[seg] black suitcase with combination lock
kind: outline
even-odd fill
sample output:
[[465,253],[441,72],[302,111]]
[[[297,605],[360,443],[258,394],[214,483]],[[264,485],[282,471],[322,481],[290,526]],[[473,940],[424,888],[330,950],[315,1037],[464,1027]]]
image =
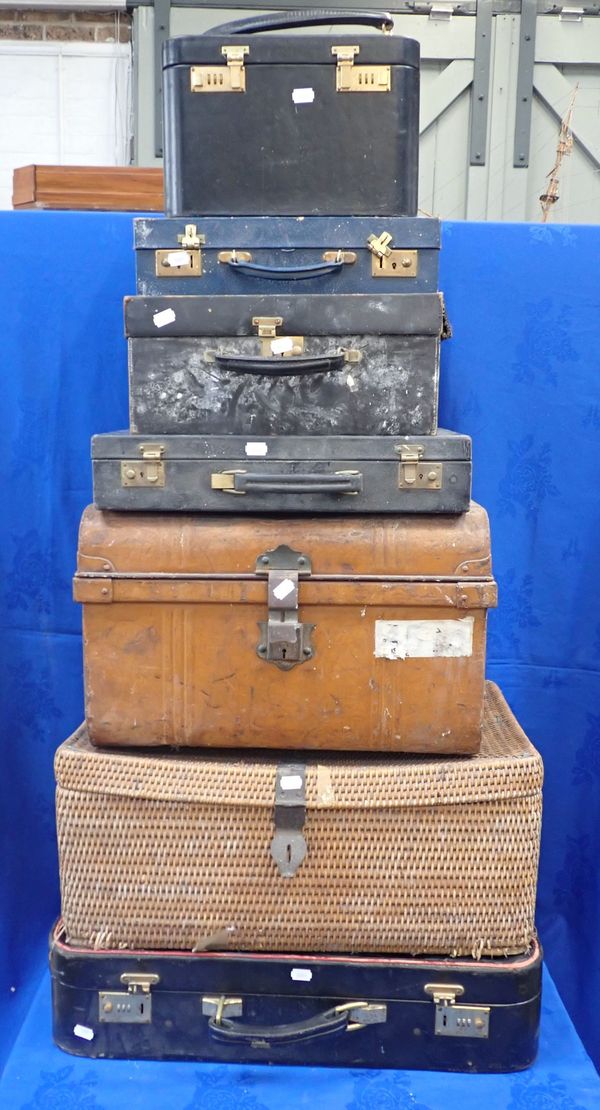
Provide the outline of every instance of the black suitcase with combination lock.
[[[383,34],[356,34],[356,24],[390,32],[394,22],[387,12],[317,10],[265,14],[215,27],[204,34],[167,40],[163,53],[165,202],[167,215],[396,215],[414,216],[417,210],[419,94],[419,44],[414,40]],[[350,24],[351,30],[343,34],[260,34],[305,26]]]

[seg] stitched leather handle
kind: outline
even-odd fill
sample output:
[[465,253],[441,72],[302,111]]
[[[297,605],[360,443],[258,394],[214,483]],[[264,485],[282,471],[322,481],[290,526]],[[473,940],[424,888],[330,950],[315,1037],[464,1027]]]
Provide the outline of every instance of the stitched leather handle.
[[237,493],[290,494],[354,494],[362,491],[362,474],[347,474],[266,473],[262,474],[248,472],[234,474],[233,490]]
[[261,357],[214,354],[214,361],[220,369],[241,374],[262,375],[272,377],[280,377],[299,376],[341,370],[345,363],[345,356],[343,352],[338,354],[312,357],[303,356],[293,357]]
[[223,1043],[240,1045],[249,1043],[262,1047],[274,1047],[309,1041],[324,1037],[337,1035],[346,1032],[351,1021],[349,1010],[338,1011],[334,1009],[319,1014],[306,1020],[278,1026],[246,1025],[231,1019],[224,1018],[218,1023],[215,1017],[208,1021],[209,1034],[213,1040]]
[[378,28],[388,33],[393,29],[394,23],[391,13],[383,11],[369,11],[361,10],[351,11],[335,9],[316,9],[312,11],[304,10],[266,14],[225,23],[204,32],[205,35],[214,36],[245,34],[252,34],[266,31],[290,29],[296,27],[330,25],[358,25]]
[[324,262],[288,268],[251,263],[235,260],[228,260],[228,267],[250,277],[262,277],[274,280],[304,280],[332,274],[339,273],[344,265],[343,261]]

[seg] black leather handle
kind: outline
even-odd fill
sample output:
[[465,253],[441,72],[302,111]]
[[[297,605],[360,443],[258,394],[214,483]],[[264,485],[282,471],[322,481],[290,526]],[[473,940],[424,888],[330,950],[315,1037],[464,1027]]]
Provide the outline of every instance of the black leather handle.
[[274,280],[303,280],[340,272],[344,264],[343,261],[325,262],[293,267],[289,268],[244,262],[232,258],[227,264],[232,268],[249,277],[268,278]]
[[207,30],[204,34],[209,36],[222,35],[252,34],[265,31],[282,30],[295,27],[329,25],[359,25],[373,27],[388,32],[393,29],[394,22],[390,12],[360,10],[352,11],[336,9],[301,10],[266,14],[225,23]]
[[262,1047],[273,1047],[317,1039],[322,1037],[338,1035],[345,1032],[350,1022],[350,1011],[333,1009],[316,1015],[303,1021],[295,1022],[279,1026],[244,1025],[231,1019],[223,1018],[219,1023],[214,1017],[208,1021],[208,1030],[212,1039],[221,1043],[236,1044],[258,1043]]
[[307,357],[303,356],[279,357],[261,357],[214,354],[214,360],[220,369],[242,374],[261,375],[272,377],[282,377],[299,376],[340,370],[345,364],[344,352],[333,355]]
[[239,493],[290,494],[354,494],[362,491],[362,474],[344,474],[256,473],[248,472],[234,474],[234,491]]

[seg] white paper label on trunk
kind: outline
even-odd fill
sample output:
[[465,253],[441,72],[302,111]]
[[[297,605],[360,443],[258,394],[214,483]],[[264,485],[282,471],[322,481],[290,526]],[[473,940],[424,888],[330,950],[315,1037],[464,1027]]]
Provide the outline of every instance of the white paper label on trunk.
[[273,589],[273,594],[279,601],[283,600],[293,592],[295,588],[295,583],[289,579],[284,579],[278,586]]
[[161,328],[175,321],[176,315],[173,309],[169,308],[158,312],[153,315],[153,320],[154,324],[157,328]]
[[290,974],[293,981],[308,982],[312,981],[313,973],[310,969],[298,968],[293,968]]
[[87,1041],[92,1041],[94,1038],[94,1032],[91,1028],[84,1026],[80,1024],[76,1024],[73,1029],[73,1034],[77,1037],[83,1039]]
[[302,777],[299,775],[282,775],[280,781],[280,786],[283,791],[294,790],[299,790],[302,786]]
[[245,454],[249,457],[263,457],[267,455],[268,451],[268,447],[266,443],[262,442],[257,442],[255,443],[246,443],[245,448]]
[[174,251],[169,253],[166,258],[166,261],[169,268],[179,268],[187,266],[190,264],[190,256],[187,251],[182,250],[180,251]]
[[375,657],[389,659],[450,657],[464,657],[471,656],[473,651],[473,634],[474,618],[470,616],[464,618],[435,621],[429,620],[375,621]]
[[270,346],[273,354],[283,354],[292,350],[294,346],[294,340],[290,337],[282,337],[272,340]]
[[314,88],[295,88],[292,92],[292,99],[294,104],[302,104],[313,103],[315,98]]

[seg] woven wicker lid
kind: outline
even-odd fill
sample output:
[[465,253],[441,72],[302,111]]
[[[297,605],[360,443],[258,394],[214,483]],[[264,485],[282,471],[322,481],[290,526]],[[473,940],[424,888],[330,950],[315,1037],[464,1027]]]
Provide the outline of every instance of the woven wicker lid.
[[173,802],[193,802],[201,805],[273,807],[276,768],[282,763],[299,762],[306,764],[307,809],[372,809],[460,804],[522,797],[540,792],[543,776],[542,760],[516,721],[497,686],[487,682],[480,754],[470,757],[364,756],[338,758],[328,753],[307,758],[300,752],[230,754],[204,750],[170,752],[97,750],[90,742],[84,725],[58,749],[55,759],[56,783],[63,789],[103,795],[135,797]]

